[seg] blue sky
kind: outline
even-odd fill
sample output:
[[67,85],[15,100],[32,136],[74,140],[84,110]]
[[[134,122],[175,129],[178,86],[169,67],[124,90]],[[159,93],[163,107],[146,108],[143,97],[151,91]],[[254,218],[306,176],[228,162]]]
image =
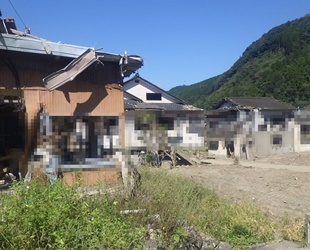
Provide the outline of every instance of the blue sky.
[[[102,48],[106,52],[118,54],[123,54],[125,50],[130,55],[140,55],[144,60],[144,66],[137,72],[144,78],[166,90],[175,86],[192,84],[220,74],[228,70],[250,44],[274,27],[291,20],[302,17],[310,12],[310,0],[177,0],[90,0],[86,1],[66,0],[43,1],[35,0],[28,1],[20,0],[1,0],[0,7],[3,17],[14,17],[19,30],[24,30],[24,23],[31,28],[31,34],[51,41],[98,48]],[[17,15],[10,2],[12,3],[22,20]]]

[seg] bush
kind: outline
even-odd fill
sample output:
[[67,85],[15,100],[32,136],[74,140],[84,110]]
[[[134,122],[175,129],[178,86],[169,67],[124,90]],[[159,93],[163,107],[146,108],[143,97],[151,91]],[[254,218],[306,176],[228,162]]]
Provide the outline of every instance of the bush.
[[16,185],[12,188],[12,192],[4,193],[0,194],[0,219],[2,216],[2,221],[0,225],[0,249],[131,249],[134,247],[141,247],[141,240],[145,233],[144,227],[134,227],[125,220],[124,216],[116,211],[114,206],[109,200],[107,194],[93,197],[82,198],[76,187],[68,187],[59,179],[54,185],[43,185],[38,182],[33,182],[29,188],[24,184]]

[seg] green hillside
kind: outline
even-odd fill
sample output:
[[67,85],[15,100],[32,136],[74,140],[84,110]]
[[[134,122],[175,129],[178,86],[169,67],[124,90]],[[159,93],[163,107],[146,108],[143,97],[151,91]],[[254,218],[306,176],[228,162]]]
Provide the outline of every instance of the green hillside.
[[252,43],[230,69],[221,75],[200,82],[189,86],[180,86],[172,88],[169,92],[193,105],[206,109],[210,109],[224,97],[229,96],[255,96],[274,97],[274,98],[302,108],[310,108],[310,15],[306,15],[305,17],[283,24],[272,29],[258,40]]
[[199,99],[203,98],[207,95],[211,94],[214,90],[213,88],[214,84],[216,81],[217,77],[213,77],[213,78],[208,79],[192,85],[188,86],[185,85],[172,88],[169,92],[183,100],[189,103],[193,103]]

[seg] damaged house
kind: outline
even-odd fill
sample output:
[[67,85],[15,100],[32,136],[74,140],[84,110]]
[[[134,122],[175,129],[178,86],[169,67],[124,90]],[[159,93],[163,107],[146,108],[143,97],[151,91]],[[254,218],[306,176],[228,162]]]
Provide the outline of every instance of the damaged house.
[[212,110],[206,112],[206,123],[208,147],[210,153],[221,155],[226,155],[228,148],[233,148],[235,155],[243,159],[252,159],[256,157],[263,157],[274,154],[289,152],[298,152],[310,150],[310,141],[309,137],[310,131],[310,113],[306,111],[298,111],[289,104],[281,102],[269,97],[233,97],[229,98],[225,98]]
[[91,48],[52,42],[16,30],[14,19],[7,18],[0,21],[0,167],[10,167],[12,172],[20,172],[22,176],[35,167],[37,160],[49,173],[61,172],[71,184],[75,180],[66,173],[82,170],[82,174],[90,185],[94,183],[100,178],[117,178],[125,169],[122,151],[125,145],[125,134],[124,97],[121,85],[124,77],[128,77],[143,65],[142,57],[113,54],[97,51]]
[[126,135],[125,144],[127,150],[130,150],[132,156],[141,151],[168,151],[182,149],[187,150],[200,149],[204,149],[204,110],[189,105],[180,99],[174,96],[136,74],[135,76],[123,83],[124,94],[125,120]]

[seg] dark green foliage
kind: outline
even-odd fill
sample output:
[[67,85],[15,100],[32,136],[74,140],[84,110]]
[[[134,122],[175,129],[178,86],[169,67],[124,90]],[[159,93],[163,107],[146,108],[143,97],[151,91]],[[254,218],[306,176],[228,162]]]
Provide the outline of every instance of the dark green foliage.
[[305,108],[310,106],[310,15],[306,15],[305,17],[283,24],[272,29],[258,40],[252,43],[244,52],[241,58],[237,60],[233,66],[227,71],[221,75],[189,86],[184,86],[176,87],[170,90],[171,93],[188,102],[201,108],[210,109],[224,97],[229,96],[262,96],[271,97],[291,104],[297,107]]
[[183,100],[184,100],[189,103],[193,103],[199,99],[214,92],[214,84],[212,84],[216,81],[217,77],[213,77],[213,78],[208,79],[192,85],[188,86],[185,85],[172,88],[169,92]]

